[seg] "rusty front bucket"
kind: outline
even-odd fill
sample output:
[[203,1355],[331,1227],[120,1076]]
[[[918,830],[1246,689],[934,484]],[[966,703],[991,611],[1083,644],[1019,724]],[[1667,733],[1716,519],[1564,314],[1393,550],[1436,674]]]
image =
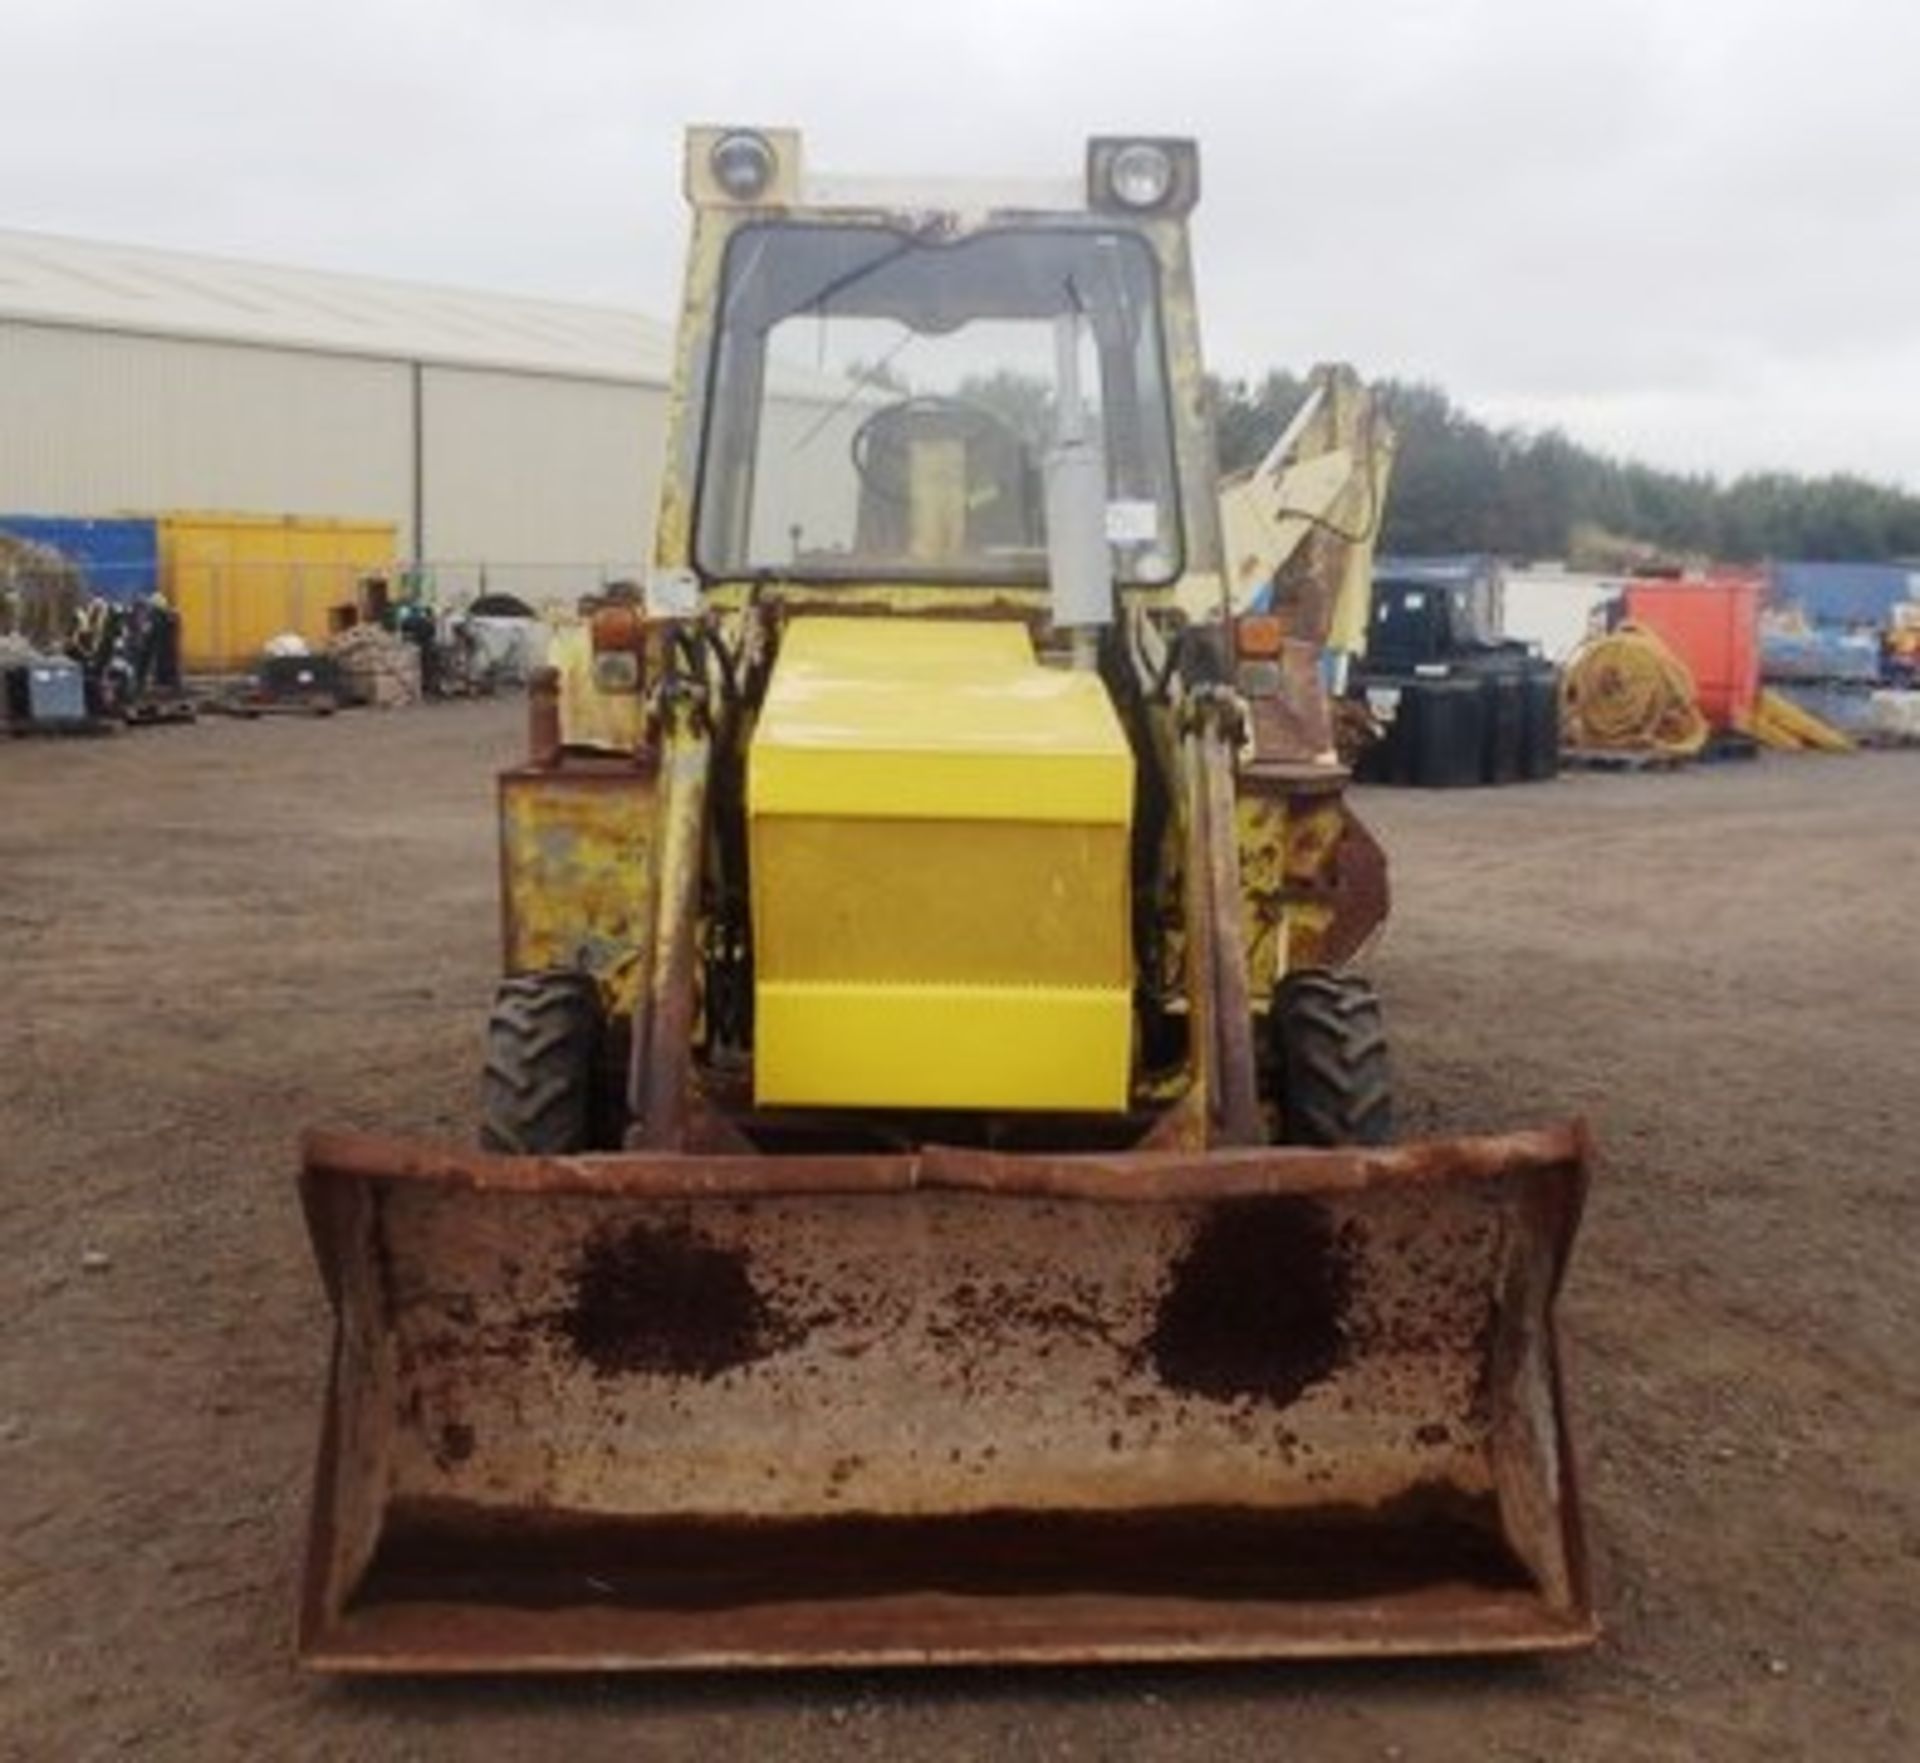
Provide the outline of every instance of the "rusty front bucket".
[[318,1134],[306,1146],[304,1198],[337,1323],[302,1606],[303,1657],[324,1670],[381,1672],[1297,1656],[1555,1649],[1583,1645],[1595,1633],[1551,1317],[1586,1184],[1584,1132],[1569,1128],[1376,1151],[1020,1156],[933,1150],[896,1158],[617,1156],[520,1160],[372,1138]]

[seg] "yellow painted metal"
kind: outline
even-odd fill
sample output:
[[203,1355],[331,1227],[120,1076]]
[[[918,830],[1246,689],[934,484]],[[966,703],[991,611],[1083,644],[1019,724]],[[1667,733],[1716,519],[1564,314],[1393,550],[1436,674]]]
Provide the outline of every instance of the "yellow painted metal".
[[[782,892],[763,912],[755,947],[756,963],[787,980],[889,983],[907,979],[963,984],[1047,987],[1124,982],[1127,954],[1127,832],[1124,824],[870,818],[824,815],[764,816],[755,822],[755,855],[778,872]],[[926,926],[939,924],[945,941],[929,948]],[[954,886],[956,876],[977,881],[971,889]],[[913,852],[911,866],[897,861],[904,848]]]
[[1287,850],[1288,804],[1285,796],[1238,794],[1235,809],[1249,997],[1256,1011],[1265,1011],[1276,981],[1286,972],[1288,963]]
[[1775,690],[1765,688],[1759,693],[1746,730],[1765,746],[1782,751],[1810,750],[1833,753],[1855,752],[1855,742],[1845,733]]
[[603,691],[596,681],[591,628],[583,622],[556,627],[549,642],[547,660],[561,675],[560,704],[563,743],[567,746],[630,754],[639,746],[644,724],[644,698],[638,690]]
[[509,974],[559,966],[580,966],[598,978],[610,1017],[617,1020],[632,1014],[648,931],[657,780],[650,772],[630,763],[580,759],[557,771],[527,768],[502,774],[500,782],[500,833],[505,969]]
[[1131,1030],[1128,852],[1133,758],[1098,679],[1040,667],[1019,624],[804,618],[787,632],[750,752],[749,787],[756,978],[755,1095],[762,1104],[1117,1110],[1127,1103]]
[[162,587],[181,616],[182,665],[191,671],[226,671],[252,666],[270,639],[291,631],[318,649],[328,641],[332,609],[355,604],[358,584],[365,576],[390,573],[396,567],[397,529],[394,522],[185,512],[164,515],[157,521]]
[[1012,622],[810,618],[795,622],[786,636],[753,746],[748,803],[752,814],[1127,824],[1131,808],[1133,761],[1103,685],[1091,675],[1039,667],[1026,629]]
[[1051,986],[786,982],[762,979],[756,989],[756,1096],[762,1103],[923,1108],[1118,1111],[1126,1103],[1131,1047],[1131,1019],[1125,989]]
[[1298,636],[1348,655],[1364,652],[1370,606],[1372,561],[1395,454],[1396,437],[1372,390],[1345,364],[1322,364],[1314,369],[1306,402],[1258,465],[1227,478],[1219,493],[1232,605],[1240,611],[1278,575],[1282,582],[1277,604]]
[[1331,892],[1331,872],[1342,830],[1343,807],[1338,792],[1295,795],[1243,793],[1236,798],[1236,819],[1250,1003],[1257,1015],[1267,1011],[1275,984],[1297,965],[1311,965],[1330,928],[1336,907]]

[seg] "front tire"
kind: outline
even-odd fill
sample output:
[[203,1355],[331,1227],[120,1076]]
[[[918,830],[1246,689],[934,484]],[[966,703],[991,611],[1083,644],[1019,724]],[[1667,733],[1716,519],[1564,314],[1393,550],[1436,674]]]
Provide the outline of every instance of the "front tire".
[[571,970],[548,970],[509,977],[500,984],[489,1020],[482,1085],[480,1140],[486,1150],[519,1155],[561,1155],[591,1150],[596,1126],[596,1091],[603,1033],[598,987],[589,975]]
[[1370,983],[1356,975],[1305,969],[1285,977],[1276,988],[1269,1025],[1280,1143],[1306,1146],[1379,1145],[1391,1142],[1393,1129],[1391,1078],[1381,1002]]

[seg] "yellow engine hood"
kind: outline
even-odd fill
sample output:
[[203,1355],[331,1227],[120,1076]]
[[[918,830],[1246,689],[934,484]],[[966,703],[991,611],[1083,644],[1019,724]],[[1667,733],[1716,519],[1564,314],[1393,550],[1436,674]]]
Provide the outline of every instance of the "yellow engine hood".
[[756,974],[756,1098],[765,1105],[1117,1110],[1126,1106],[1132,1029],[1128,877],[1133,768],[1124,732],[1098,679],[1040,666],[1022,625],[972,621],[805,618],[787,631],[750,751],[748,788]]

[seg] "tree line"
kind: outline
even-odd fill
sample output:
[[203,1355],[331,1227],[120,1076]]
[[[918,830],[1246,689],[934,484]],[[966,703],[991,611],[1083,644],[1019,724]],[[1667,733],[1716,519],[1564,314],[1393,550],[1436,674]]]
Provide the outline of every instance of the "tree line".
[[[1837,561],[1878,561],[1920,557],[1920,496],[1849,474],[1809,477],[1786,473],[1747,474],[1729,481],[1620,461],[1573,442],[1557,430],[1496,429],[1466,414],[1437,386],[1390,381],[1377,388],[1399,439],[1380,548],[1390,553],[1493,553],[1512,558],[1565,558],[1576,567],[1613,570],[1638,563],[1783,558]],[[1305,379],[1277,369],[1258,382],[1215,381],[1222,468],[1229,471],[1255,463],[1305,396]]]

